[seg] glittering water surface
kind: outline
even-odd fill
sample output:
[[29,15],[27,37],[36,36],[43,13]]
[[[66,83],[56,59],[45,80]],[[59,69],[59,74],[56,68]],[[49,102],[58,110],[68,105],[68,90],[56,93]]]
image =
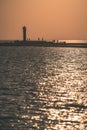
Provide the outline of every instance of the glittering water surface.
[[60,48],[28,47],[0,47],[0,130],[86,130],[87,128],[87,49],[83,48]]

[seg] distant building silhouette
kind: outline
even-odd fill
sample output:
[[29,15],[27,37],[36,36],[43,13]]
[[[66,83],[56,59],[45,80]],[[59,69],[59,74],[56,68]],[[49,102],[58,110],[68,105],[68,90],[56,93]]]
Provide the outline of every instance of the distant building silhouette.
[[26,41],[26,26],[23,26],[23,41]]

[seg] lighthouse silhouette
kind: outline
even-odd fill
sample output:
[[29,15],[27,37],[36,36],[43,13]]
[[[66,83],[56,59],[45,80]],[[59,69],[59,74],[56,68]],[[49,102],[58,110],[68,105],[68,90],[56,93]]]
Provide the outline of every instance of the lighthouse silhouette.
[[23,41],[26,41],[26,26],[23,26]]

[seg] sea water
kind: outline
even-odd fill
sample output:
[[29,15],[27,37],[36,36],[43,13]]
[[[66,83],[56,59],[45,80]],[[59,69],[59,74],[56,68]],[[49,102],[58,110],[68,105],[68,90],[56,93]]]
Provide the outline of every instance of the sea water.
[[40,47],[22,47],[24,46],[16,47],[7,47],[3,46],[5,47],[0,47],[0,130],[86,130],[87,128],[87,48],[70,48]]

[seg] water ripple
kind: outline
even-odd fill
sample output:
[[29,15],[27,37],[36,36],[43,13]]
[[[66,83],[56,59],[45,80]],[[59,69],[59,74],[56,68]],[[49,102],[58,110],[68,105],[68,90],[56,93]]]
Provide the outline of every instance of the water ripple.
[[42,48],[36,47],[1,47],[0,50],[0,129],[3,130],[27,130],[25,129],[32,130],[78,130],[76,129],[86,130],[87,126],[87,70],[87,49],[83,48],[48,48],[40,47]]

